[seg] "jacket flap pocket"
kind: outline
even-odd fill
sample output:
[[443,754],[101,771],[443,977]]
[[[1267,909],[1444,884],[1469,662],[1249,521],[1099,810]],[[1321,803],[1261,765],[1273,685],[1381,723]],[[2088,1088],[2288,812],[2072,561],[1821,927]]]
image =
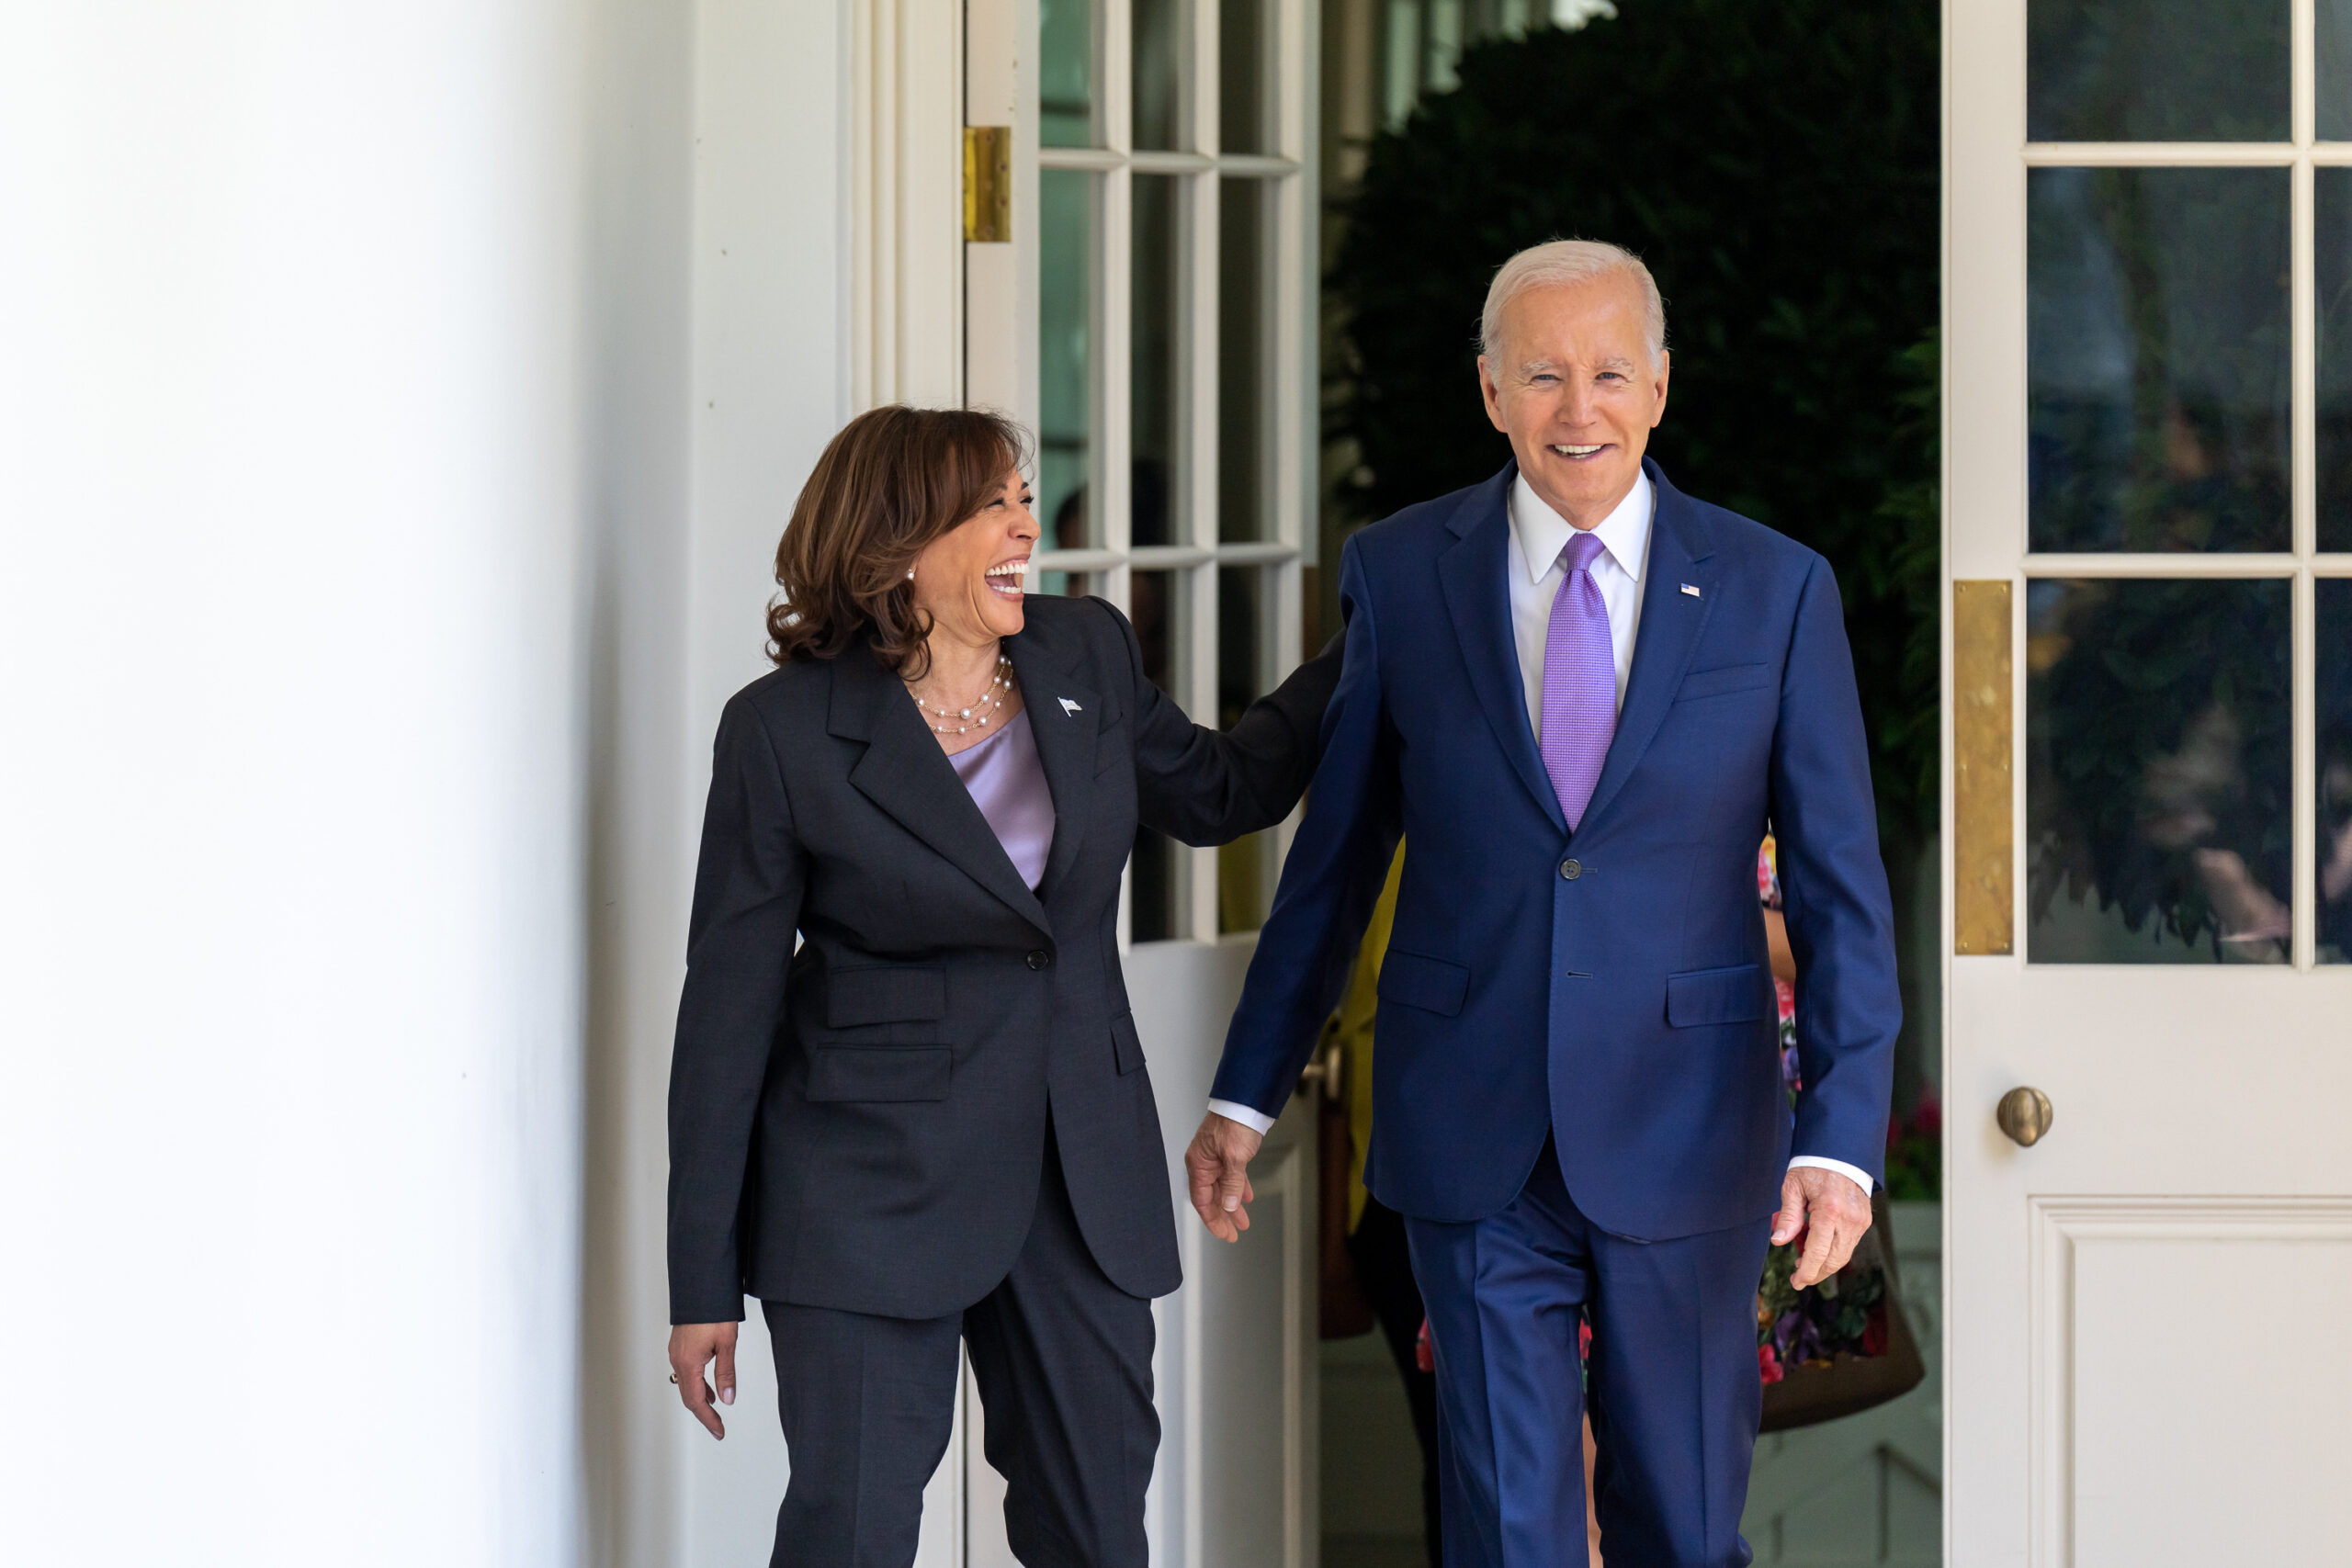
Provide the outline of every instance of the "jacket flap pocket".
[[813,1052],[806,1097],[811,1101],[936,1101],[947,1099],[951,1072],[951,1049],[945,1046],[906,1047],[820,1047]]
[[1767,1018],[1773,995],[1762,970],[1755,964],[1670,975],[1667,982],[1667,1010],[1668,1022],[1678,1028],[1752,1021]]
[[889,966],[871,966],[833,970],[829,976],[826,1016],[828,1027],[851,1027],[884,1022],[940,1020],[945,1016],[944,976],[940,969]]
[[1763,661],[1693,671],[1685,675],[1677,691],[1676,700],[1680,701],[1717,695],[1772,685],[1771,667]]
[[1442,959],[1391,949],[1381,965],[1376,988],[1379,998],[1449,1017],[1458,1016],[1464,1005],[1470,976],[1466,967]]
[[1145,1057],[1132,1011],[1117,1013],[1111,1021],[1111,1032],[1116,1069],[1122,1076],[1145,1066]]

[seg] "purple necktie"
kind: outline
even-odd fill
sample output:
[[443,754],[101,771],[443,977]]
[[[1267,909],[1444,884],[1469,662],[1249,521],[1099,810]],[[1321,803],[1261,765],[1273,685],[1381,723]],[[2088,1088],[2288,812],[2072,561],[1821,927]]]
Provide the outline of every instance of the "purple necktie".
[[1606,604],[1589,570],[1604,547],[1594,532],[1578,531],[1562,551],[1565,576],[1553,603],[1546,637],[1542,695],[1540,752],[1571,832],[1579,825],[1601,772],[1617,721],[1615,661]]

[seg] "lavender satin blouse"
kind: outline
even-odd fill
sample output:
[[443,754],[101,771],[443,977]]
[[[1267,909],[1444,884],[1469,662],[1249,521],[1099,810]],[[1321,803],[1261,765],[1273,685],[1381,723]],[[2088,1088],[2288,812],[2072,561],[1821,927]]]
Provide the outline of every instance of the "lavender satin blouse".
[[1055,810],[1025,705],[1000,732],[948,759],[1021,876],[1034,891],[1042,879],[1056,824]]

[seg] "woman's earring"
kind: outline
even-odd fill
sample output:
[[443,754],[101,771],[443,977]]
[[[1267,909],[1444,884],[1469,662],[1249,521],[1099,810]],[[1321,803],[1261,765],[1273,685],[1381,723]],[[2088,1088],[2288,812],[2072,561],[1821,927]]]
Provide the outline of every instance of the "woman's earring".
[[915,571],[911,567],[906,574],[909,581],[912,581],[916,575]]

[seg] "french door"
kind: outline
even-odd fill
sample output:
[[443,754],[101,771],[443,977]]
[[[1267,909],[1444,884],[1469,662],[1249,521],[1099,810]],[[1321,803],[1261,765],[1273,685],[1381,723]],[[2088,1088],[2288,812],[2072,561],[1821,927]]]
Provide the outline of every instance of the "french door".
[[1953,1564],[2165,1565],[2344,1562],[2352,1538],[2352,1343],[2343,1304],[2352,1298],[2352,5],[2343,0],[1948,0],[1946,566],[1949,572],[1947,971],[1948,1541]]
[[[1227,724],[1300,660],[1303,580],[1316,503],[1315,6],[1293,0],[967,0],[965,14],[967,188],[963,361],[966,401],[1008,410],[1037,435],[1034,486],[1043,535],[1030,580],[1034,592],[1101,594],[1134,622],[1149,676],[1204,724]],[[1149,1517],[1156,1562],[1199,1568],[1311,1568],[1316,1560],[1314,1165],[1305,1112],[1284,1118],[1257,1164],[1253,1228],[1237,1247],[1212,1243],[1178,1196],[1186,1285],[1159,1305],[1157,1382],[1163,1432]],[[1210,1077],[1289,835],[1279,829],[1221,849],[1192,850],[1146,831],[1136,843],[1121,914],[1125,968],[1172,1157],[1204,1112]],[[1001,1536],[1001,1484],[980,1456],[982,1413],[967,1397],[961,1553],[976,1568],[1010,1564]]]

